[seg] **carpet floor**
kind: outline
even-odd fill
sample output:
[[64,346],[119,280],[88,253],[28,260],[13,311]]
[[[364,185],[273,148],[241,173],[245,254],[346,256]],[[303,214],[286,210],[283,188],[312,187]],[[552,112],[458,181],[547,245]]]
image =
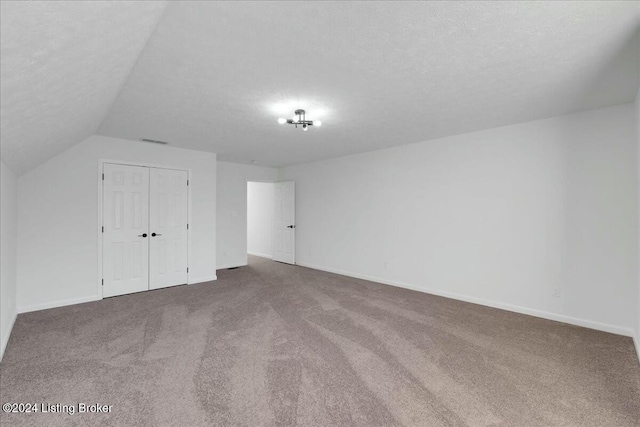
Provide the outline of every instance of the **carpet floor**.
[[[218,271],[218,281],[171,288],[19,315],[0,368],[0,402],[36,403],[60,412],[0,414],[1,425],[244,426],[571,426],[640,426],[640,367],[630,338],[619,336],[351,278],[251,257],[249,267]],[[78,403],[111,405],[110,413],[78,413]]]

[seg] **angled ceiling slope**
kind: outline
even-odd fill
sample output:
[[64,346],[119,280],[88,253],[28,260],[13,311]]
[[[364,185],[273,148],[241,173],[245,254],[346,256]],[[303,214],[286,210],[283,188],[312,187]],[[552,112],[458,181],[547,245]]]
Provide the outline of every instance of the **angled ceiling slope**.
[[[126,85],[97,133],[133,140],[145,138],[167,141],[174,146],[217,152],[220,160],[282,166],[383,148],[633,101],[638,82],[638,40],[636,31],[640,9],[637,1],[476,2],[472,1],[425,2],[304,2],[176,2],[169,5]],[[279,116],[290,118],[295,108],[305,108],[309,119],[323,121],[323,127],[305,132],[275,122]]]
[[[1,2],[1,107],[2,159],[15,171],[22,174],[94,133],[133,140],[144,138],[168,141],[174,146],[216,152],[222,160],[247,163],[255,159],[262,165],[283,166],[351,154],[633,101],[638,82],[638,1],[564,2],[173,2],[165,8],[165,2]],[[279,116],[289,117],[295,108],[305,108],[310,119],[324,121],[324,127],[304,132],[275,123]]]
[[20,175],[95,133],[122,87],[160,17],[166,2],[83,2],[79,1],[23,2],[2,2],[1,4],[1,118],[1,155],[6,164]]

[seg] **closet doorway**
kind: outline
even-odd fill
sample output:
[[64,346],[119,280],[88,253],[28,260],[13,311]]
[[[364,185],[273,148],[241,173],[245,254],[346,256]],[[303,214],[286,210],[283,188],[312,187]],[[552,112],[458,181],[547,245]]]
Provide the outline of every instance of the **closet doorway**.
[[102,277],[101,281],[103,297],[108,297],[183,284],[187,283],[188,267],[188,171],[144,166],[109,163],[104,162],[102,177]]

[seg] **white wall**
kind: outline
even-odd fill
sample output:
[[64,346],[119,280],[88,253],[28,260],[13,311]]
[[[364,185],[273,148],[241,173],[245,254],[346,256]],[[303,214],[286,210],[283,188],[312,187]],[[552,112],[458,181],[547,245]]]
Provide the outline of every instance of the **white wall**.
[[[303,265],[346,274],[629,335],[633,333],[634,324],[636,276],[638,267],[637,240],[637,174],[633,104],[629,104],[445,138],[406,146],[281,169],[280,178],[296,180],[296,230],[297,262]],[[556,287],[562,296],[553,297]]]
[[218,162],[218,187],[217,210],[218,214],[217,233],[218,239],[217,246],[218,250],[217,265],[219,269],[241,266],[247,264],[247,181],[254,181],[273,182],[277,181],[278,170],[273,168],[224,162]]
[[98,299],[98,213],[99,159],[136,162],[191,170],[191,202],[189,282],[193,283],[215,279],[216,245],[216,154],[94,135],[19,178],[18,183],[18,308],[20,312]]
[[16,277],[17,235],[17,179],[14,173],[0,160],[0,238],[1,244],[0,253],[0,360],[2,359],[16,316]]
[[273,257],[272,238],[273,220],[275,208],[275,188],[273,183],[249,182],[247,188],[247,220],[248,224],[247,243],[247,253],[253,255],[269,258]]
[[[640,87],[637,92],[635,103],[635,112],[636,134],[637,146],[636,144],[637,153],[638,175],[638,191],[639,189],[638,198],[639,203],[638,212],[638,222],[639,226],[638,243],[640,247]],[[636,311],[635,340],[636,352],[640,361],[640,252],[639,255],[639,267],[636,294],[637,302]]]

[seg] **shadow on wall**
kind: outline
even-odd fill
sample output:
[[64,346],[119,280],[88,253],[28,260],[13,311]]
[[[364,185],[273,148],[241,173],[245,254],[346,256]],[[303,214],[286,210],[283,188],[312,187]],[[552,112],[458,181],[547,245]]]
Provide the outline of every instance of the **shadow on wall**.
[[[586,90],[582,95],[581,101],[584,105],[591,106],[596,106],[613,105],[618,102],[609,102],[603,105],[603,94],[607,94],[609,88],[618,86],[628,87],[632,86],[637,87],[639,78],[638,69],[640,58],[640,24],[635,30],[629,33],[624,41],[617,50],[611,51],[608,60],[604,61],[604,65],[597,74],[593,75],[584,87]],[[635,75],[626,74],[623,72],[630,69],[636,69]],[[635,94],[629,93],[629,102],[633,102]]]
[[[603,307],[595,287],[608,287],[612,299],[616,299],[614,307],[624,307],[624,318],[618,319],[621,325],[631,325],[635,321],[626,318],[638,309],[630,306],[632,300],[629,295],[637,295],[638,271],[638,197],[637,158],[629,154],[636,151],[634,137],[632,110],[628,108],[612,136],[610,127],[605,131],[596,126],[574,125],[571,121],[580,119],[573,115],[564,123],[566,127],[558,129],[560,140],[565,141],[564,152],[564,195],[563,199],[564,223],[563,283],[554,292],[561,300],[563,311],[578,317],[613,309]],[[640,56],[639,31],[637,27],[616,50],[611,52],[610,58],[597,75],[591,76],[591,81],[581,99],[583,105],[595,105],[602,102],[602,96],[613,83],[635,78],[637,86],[638,76],[622,75],[621,70],[637,69]],[[570,294],[568,298],[564,298],[564,294]]]

